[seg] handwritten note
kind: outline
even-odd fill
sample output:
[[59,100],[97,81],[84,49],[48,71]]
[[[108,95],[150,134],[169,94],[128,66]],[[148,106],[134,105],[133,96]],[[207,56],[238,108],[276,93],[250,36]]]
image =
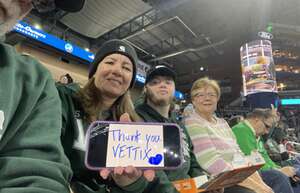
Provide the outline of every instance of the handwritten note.
[[136,167],[164,167],[164,161],[163,154],[164,150],[163,137],[163,127],[160,125],[135,125],[110,124],[109,131],[107,151],[106,166],[108,167],[127,166],[132,165]]

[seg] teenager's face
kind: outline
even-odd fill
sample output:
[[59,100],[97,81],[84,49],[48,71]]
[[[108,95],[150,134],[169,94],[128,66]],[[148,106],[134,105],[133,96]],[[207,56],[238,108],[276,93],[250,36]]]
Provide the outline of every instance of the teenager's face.
[[0,36],[2,36],[6,33],[10,31],[17,22],[17,20],[19,20],[23,18],[31,9],[32,7],[31,0],[0,0]]
[[107,56],[99,63],[98,67],[94,76],[95,78],[95,86],[100,90],[103,95],[114,98],[117,98],[125,93],[129,88],[132,79],[133,73],[133,69],[134,67],[130,59],[126,56],[119,54],[112,54]]
[[157,105],[170,105],[174,97],[175,89],[175,85],[174,81],[171,77],[161,76],[156,76],[146,84],[146,92],[147,100],[148,100],[154,104]]

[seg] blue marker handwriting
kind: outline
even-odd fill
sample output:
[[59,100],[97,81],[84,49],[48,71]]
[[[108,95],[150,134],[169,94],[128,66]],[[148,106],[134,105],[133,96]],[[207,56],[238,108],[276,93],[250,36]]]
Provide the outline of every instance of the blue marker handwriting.
[[118,130],[114,130],[110,131],[113,133],[113,140],[116,141],[124,142],[128,141],[129,143],[129,141],[136,142],[138,143],[141,137],[141,133],[137,130],[136,130],[135,134],[133,134],[129,135],[123,132],[119,129]]
[[150,155],[149,155],[152,150],[151,148],[147,149],[143,149],[143,148],[137,146],[125,145],[118,144],[118,145],[112,147],[113,151],[113,156],[116,158],[122,158],[126,157],[130,159],[137,160],[148,160],[150,157]]
[[149,144],[150,142],[157,143],[160,141],[160,136],[156,135],[146,134],[145,139],[146,137],[146,148],[150,147],[149,146]]
[[[112,147],[113,157],[116,158],[127,158],[133,160],[146,160],[148,161],[152,155],[150,154],[155,154],[158,152],[153,152],[152,147],[151,149],[151,144],[155,144],[159,143],[162,139],[160,135],[144,134],[143,134],[138,130],[137,130],[133,133],[129,134],[125,132],[124,132],[120,129],[116,129],[109,131],[112,132],[112,137],[113,141],[117,142]],[[141,141],[145,141],[144,142],[145,145],[142,145]]]

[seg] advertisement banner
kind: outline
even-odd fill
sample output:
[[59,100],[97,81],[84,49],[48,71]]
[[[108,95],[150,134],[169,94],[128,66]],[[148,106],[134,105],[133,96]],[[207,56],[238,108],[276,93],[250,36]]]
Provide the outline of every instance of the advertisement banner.
[[[37,29],[23,21],[18,21],[18,23],[14,26],[13,31],[23,35],[24,36],[31,38],[37,41],[52,47],[56,49],[61,51],[61,52],[70,54],[84,60],[88,61],[90,63],[94,61],[95,55],[91,52],[86,51],[80,47],[78,46],[65,41],[51,34],[47,33],[42,30]],[[152,67],[148,64],[140,60],[138,60],[137,66],[136,81],[142,84],[144,84],[146,79],[146,74],[148,70]],[[184,99],[184,95],[180,92],[176,91],[175,95],[177,99]]]
[[90,52],[88,52],[78,46],[75,45],[65,41],[53,35],[47,33],[41,30],[36,29],[28,24],[22,21],[20,21],[14,26],[13,31],[14,31],[23,35],[27,37],[29,37],[47,45],[51,46],[63,52],[65,52],[89,62],[92,62],[94,59],[94,54]]
[[276,78],[275,73],[275,67],[272,54],[272,43],[268,40],[257,40],[244,44],[240,49],[241,62],[242,70],[243,84],[243,88],[244,96],[251,94],[262,92],[277,92]]

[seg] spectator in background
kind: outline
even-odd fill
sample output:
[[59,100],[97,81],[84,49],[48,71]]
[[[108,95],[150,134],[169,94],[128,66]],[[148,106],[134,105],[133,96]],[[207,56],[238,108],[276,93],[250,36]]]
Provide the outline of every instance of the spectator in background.
[[269,134],[264,135],[263,139],[264,145],[270,158],[277,164],[282,166],[288,164],[289,154],[283,143],[286,136],[286,134],[282,128],[283,128],[281,123],[280,125],[282,126],[277,126],[270,130]]
[[[61,128],[61,110],[59,97],[53,80],[49,72],[36,60],[28,56],[17,54],[14,48],[6,44],[1,39],[0,46],[0,55],[1,59],[0,70],[0,174],[0,192],[7,193],[15,193],[19,192],[34,193],[69,193],[68,182],[71,176],[71,171],[69,163],[65,156],[60,142]],[[0,37],[4,36],[6,32],[10,31],[16,23],[24,17],[32,8],[32,2],[39,11],[44,10],[55,9],[57,5],[54,1],[48,0],[44,0],[43,7],[39,6],[40,1],[22,0],[0,0]],[[63,7],[58,7],[66,9],[77,7],[77,11],[81,8],[78,4],[79,0],[72,0],[71,4],[63,0],[59,2]]]
[[[216,107],[221,94],[219,85],[216,81],[206,78],[201,78],[194,82],[191,91],[191,97],[194,108],[194,110],[185,120],[185,125],[191,137],[194,146],[194,150],[197,160],[202,168],[211,175],[216,175],[224,171],[233,169],[234,168],[232,164],[235,158],[236,157],[243,158],[244,156],[238,145],[231,129],[225,120],[215,116]],[[256,172],[242,183],[236,186],[241,189],[245,189],[245,191],[250,191],[247,189],[251,189],[258,193],[269,193],[273,192],[271,188],[267,186]],[[288,190],[284,193],[290,192]]]
[[[282,184],[289,181],[288,176],[295,182],[299,181],[299,179],[296,175],[296,171],[292,166],[287,166],[282,168],[273,162],[269,156],[264,146],[261,136],[268,133],[270,129],[274,128],[278,121],[276,110],[274,108],[270,109],[256,109],[252,112],[247,115],[245,120],[242,121],[233,127],[233,131],[237,139],[238,144],[245,155],[250,155],[253,151],[257,151],[261,154],[265,161],[264,166],[260,169],[260,174],[267,185],[272,186],[275,192],[283,192]],[[280,176],[281,182],[275,184],[274,176]],[[299,192],[299,190],[295,187],[293,187],[295,192]]]
[[183,111],[183,119],[187,118],[189,116],[194,112],[194,108],[192,103],[190,103],[187,105],[186,106]]
[[70,75],[70,74],[67,73],[67,74],[61,76],[59,80],[59,83],[64,84],[68,84],[73,83],[73,79]]

